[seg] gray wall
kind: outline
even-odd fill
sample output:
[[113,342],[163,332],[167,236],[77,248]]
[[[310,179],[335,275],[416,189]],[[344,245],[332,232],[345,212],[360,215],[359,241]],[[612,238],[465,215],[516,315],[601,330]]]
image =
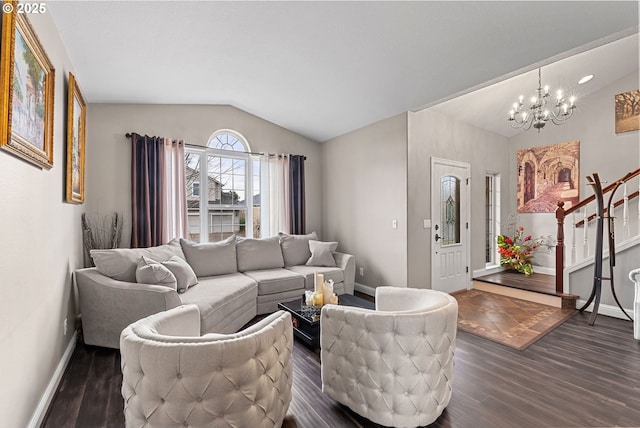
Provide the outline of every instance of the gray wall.
[[[339,250],[356,255],[356,282],[371,287],[382,285],[407,286],[407,191],[407,114],[403,113],[323,143],[323,163],[324,169],[322,206],[324,239],[339,242]],[[392,220],[398,220],[398,229],[392,229]],[[359,272],[360,267],[365,268],[363,277]]]
[[[65,203],[66,123],[66,99],[68,74],[73,68],[50,14],[28,16],[55,70],[55,82],[53,166],[50,170],[41,170],[0,150],[0,238],[0,338],[0,365],[3,369],[2,385],[0,389],[0,425],[8,427],[24,427],[28,425],[57,369],[62,370],[61,361],[71,342],[75,321],[75,306],[71,272],[82,265],[82,248],[80,218],[84,206]],[[68,334],[63,336],[63,320],[68,318]]]
[[307,230],[322,233],[321,224],[321,145],[281,127],[231,106],[205,105],[150,105],[128,104],[91,104],[88,108],[88,120],[86,170],[87,211],[105,214],[117,211],[124,214],[123,246],[129,246],[131,230],[131,153],[130,140],[125,137],[128,132],[181,139],[189,144],[205,146],[213,133],[221,129],[232,129],[240,133],[248,140],[252,151],[300,154],[306,155],[305,165],[307,214],[306,219]]
[[510,195],[507,191],[509,171],[508,167],[509,153],[508,141],[505,137],[459,122],[432,109],[427,109],[409,114],[408,127],[409,131],[408,146],[408,270],[409,286],[419,288],[431,288],[431,229],[423,228],[423,219],[431,219],[431,157],[467,162],[471,165],[470,213],[471,221],[471,271],[485,268],[485,176],[488,172],[501,173],[502,219],[506,214]]

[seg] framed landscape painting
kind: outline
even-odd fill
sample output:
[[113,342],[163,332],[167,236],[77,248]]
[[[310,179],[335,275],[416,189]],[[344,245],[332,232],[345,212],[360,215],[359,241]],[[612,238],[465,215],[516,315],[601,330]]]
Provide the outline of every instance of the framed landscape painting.
[[69,73],[68,91],[67,124],[67,153],[66,176],[66,201],[72,203],[83,203],[85,191],[84,180],[85,158],[85,134],[86,112],[86,104],[73,74]]
[[41,168],[50,169],[53,164],[53,118],[54,96],[54,69],[25,15],[16,13],[15,8],[16,2],[5,1],[2,6],[12,5],[13,12],[3,13],[0,61],[0,82],[2,86],[0,96],[0,148],[9,152]]

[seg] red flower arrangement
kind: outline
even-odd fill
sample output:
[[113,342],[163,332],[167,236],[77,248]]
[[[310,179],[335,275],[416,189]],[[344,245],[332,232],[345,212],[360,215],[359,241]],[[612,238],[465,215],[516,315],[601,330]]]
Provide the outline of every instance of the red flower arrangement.
[[544,238],[532,239],[531,235],[527,235],[523,239],[524,227],[519,225],[514,234],[513,238],[505,235],[500,235],[497,237],[498,249],[500,256],[500,266],[520,272],[529,275],[533,273],[533,266],[531,262],[532,252],[536,250]]

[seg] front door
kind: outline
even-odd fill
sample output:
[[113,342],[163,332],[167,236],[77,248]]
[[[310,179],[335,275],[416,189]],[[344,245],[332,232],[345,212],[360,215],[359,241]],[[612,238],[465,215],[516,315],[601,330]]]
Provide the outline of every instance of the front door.
[[449,293],[467,288],[470,283],[469,264],[469,190],[470,166],[466,163],[441,159],[431,158],[432,180],[431,191],[432,223],[431,235],[432,243],[432,255],[431,259],[432,271],[432,288]]

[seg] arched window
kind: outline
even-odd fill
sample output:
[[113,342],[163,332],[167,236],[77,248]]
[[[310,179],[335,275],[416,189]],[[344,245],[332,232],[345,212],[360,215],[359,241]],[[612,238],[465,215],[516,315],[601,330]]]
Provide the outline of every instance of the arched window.
[[249,144],[242,135],[231,130],[221,130],[214,133],[210,138],[207,146],[214,149],[229,150],[239,152],[250,152]]
[[211,135],[205,148],[185,148],[185,162],[187,205],[189,224],[189,239],[199,242],[210,242],[223,240],[233,235],[245,237],[260,237],[260,160],[251,154],[248,141],[239,132],[225,129],[217,131]]

